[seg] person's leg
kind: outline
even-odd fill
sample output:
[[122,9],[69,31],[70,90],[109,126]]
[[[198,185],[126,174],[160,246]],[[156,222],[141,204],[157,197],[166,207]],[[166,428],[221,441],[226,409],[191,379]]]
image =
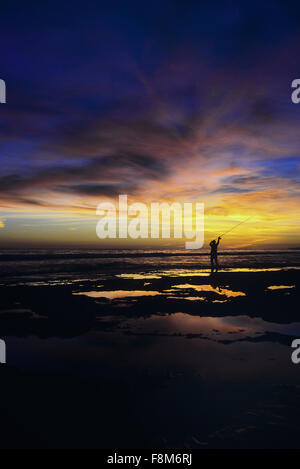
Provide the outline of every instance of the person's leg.
[[217,255],[215,256],[215,260],[216,272],[217,272],[219,268],[218,259]]
[[214,269],[214,262],[212,254],[210,257],[211,267],[211,273],[213,273]]

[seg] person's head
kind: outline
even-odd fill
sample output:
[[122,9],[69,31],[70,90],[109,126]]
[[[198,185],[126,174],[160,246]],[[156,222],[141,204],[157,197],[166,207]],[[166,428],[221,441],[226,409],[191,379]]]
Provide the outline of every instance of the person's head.
[[211,243],[212,244],[216,244],[216,240],[212,240]]

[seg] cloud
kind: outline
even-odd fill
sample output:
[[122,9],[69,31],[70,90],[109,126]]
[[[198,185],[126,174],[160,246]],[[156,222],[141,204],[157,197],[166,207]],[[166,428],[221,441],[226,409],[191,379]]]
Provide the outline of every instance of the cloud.
[[225,194],[228,193],[235,193],[237,194],[250,192],[254,189],[248,188],[240,188],[228,185],[222,185],[219,187],[214,191],[212,192],[217,193]]
[[9,200],[17,202],[21,200],[25,203],[39,205],[43,205],[43,197],[47,191],[57,193],[62,192],[88,196],[109,195],[113,196],[118,193],[127,192],[135,193],[138,189],[143,187],[144,182],[158,178],[167,178],[168,169],[164,162],[144,154],[125,153],[121,154],[88,159],[81,164],[54,166],[44,169],[28,168],[27,173],[23,175],[15,173],[0,177],[0,196],[2,200]]
[[116,196],[120,194],[134,194],[136,189],[135,185],[125,184],[98,184],[93,183],[89,184],[77,184],[56,186],[54,189],[59,192],[72,193],[87,196],[101,196],[112,197]]

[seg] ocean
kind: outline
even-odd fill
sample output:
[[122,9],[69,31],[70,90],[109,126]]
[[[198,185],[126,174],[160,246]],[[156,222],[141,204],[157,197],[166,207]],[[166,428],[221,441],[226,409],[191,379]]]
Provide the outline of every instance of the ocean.
[[[60,281],[96,278],[98,274],[108,276],[126,272],[155,272],[162,269],[166,270],[183,267],[193,269],[209,269],[210,265],[209,252],[204,250],[199,251],[173,250],[101,250],[57,249],[7,249],[0,251],[0,282],[4,283],[33,281],[37,280],[45,282],[53,280]],[[236,269],[279,268],[300,267],[300,250],[284,250],[280,251],[260,250],[247,251],[225,250],[219,253],[220,270]]]

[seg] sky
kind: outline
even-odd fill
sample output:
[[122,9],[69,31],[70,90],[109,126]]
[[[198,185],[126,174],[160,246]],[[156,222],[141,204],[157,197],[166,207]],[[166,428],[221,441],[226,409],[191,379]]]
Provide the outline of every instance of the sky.
[[[250,216],[248,221],[224,237],[223,246],[227,248],[291,248],[300,246],[299,198],[300,194],[300,106],[291,102],[291,82],[300,76],[299,53],[300,25],[300,8],[295,1],[160,1],[142,2],[113,0],[93,2],[16,2],[1,5],[0,49],[2,58],[0,76],[6,83],[8,101],[0,106],[0,242],[2,247],[152,247],[151,240],[101,240],[96,237],[97,205],[103,201],[117,201],[118,194],[127,194],[130,202],[200,202],[205,204],[205,243]],[[157,247],[185,247],[179,240],[155,240]]]

